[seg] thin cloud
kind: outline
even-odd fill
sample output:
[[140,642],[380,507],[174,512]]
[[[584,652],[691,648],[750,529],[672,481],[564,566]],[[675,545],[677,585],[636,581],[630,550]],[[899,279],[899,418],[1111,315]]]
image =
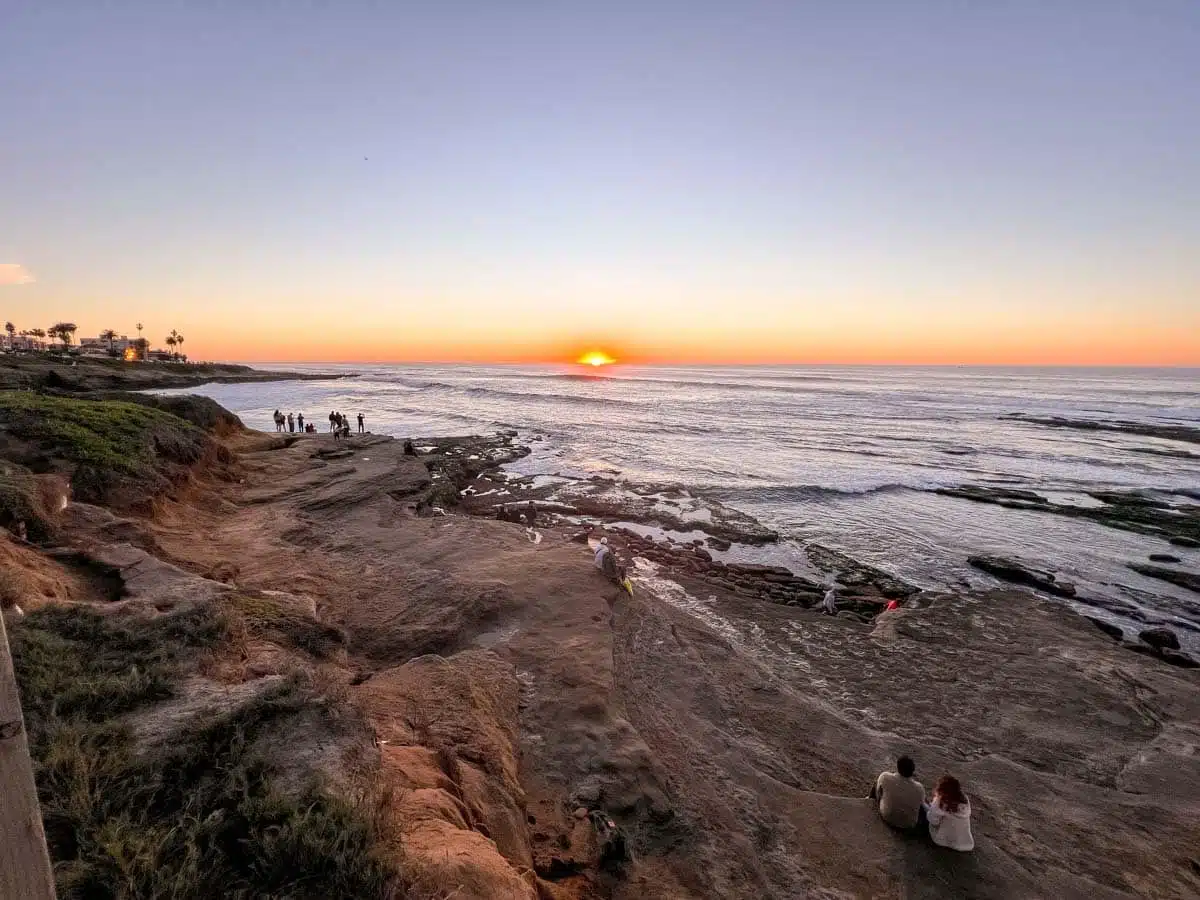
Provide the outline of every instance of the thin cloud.
[[32,283],[36,280],[31,273],[20,264],[10,263],[0,263],[0,285],[19,285]]

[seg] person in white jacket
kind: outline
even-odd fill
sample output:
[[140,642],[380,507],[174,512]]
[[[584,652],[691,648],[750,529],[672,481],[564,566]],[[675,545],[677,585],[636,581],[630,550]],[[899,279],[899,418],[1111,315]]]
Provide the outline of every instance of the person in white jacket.
[[975,849],[970,824],[970,804],[957,779],[945,774],[938,782],[926,811],[931,839],[940,846],[959,851],[966,852]]

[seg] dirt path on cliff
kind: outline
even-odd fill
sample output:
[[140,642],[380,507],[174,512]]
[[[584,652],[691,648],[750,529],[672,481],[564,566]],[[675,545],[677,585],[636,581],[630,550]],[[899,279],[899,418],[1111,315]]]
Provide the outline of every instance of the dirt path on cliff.
[[[888,614],[872,627],[657,579],[651,567],[641,567],[634,599],[619,597],[593,569],[586,549],[551,532],[535,544],[521,525],[455,516],[414,517],[411,499],[431,484],[427,468],[390,441],[358,440],[338,449],[325,436],[291,441],[254,436],[242,445],[246,478],[225,503],[164,509],[155,536],[170,557],[248,588],[297,592],[313,599],[322,618],[346,629],[355,694],[374,721],[386,775],[407,791],[402,808],[414,846],[425,846],[442,877],[468,880],[467,871],[483,871],[481,887],[460,897],[1060,897],[1193,896],[1199,888],[1200,714],[1196,676],[1117,650],[1081,619],[1022,594],[939,598],[926,609]],[[927,786],[944,770],[963,777],[974,806],[977,853],[963,856],[893,834],[862,799],[872,778],[899,752],[913,753]],[[592,827],[576,810],[604,809],[626,830],[637,860],[620,874],[600,870]]]

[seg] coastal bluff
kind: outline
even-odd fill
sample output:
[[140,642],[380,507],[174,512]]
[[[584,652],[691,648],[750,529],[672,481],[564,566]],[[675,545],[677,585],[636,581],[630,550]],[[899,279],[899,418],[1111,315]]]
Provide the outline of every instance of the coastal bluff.
[[188,388],[211,382],[250,383],[289,380],[319,380],[348,377],[345,373],[304,373],[263,370],[244,365],[224,363],[192,363],[149,361],[128,362],[123,360],[91,357],[67,357],[46,353],[34,354],[0,354],[0,390],[29,390],[79,394],[96,391],[132,391]]
[[[273,435],[247,430],[203,404],[161,408],[115,400],[72,399],[48,412],[102,430],[113,415],[126,427],[112,473],[54,431],[34,430],[20,401],[0,423],[0,456],[16,499],[0,540],[3,601],[61,897],[109,884],[117,853],[139,885],[191,897],[212,886],[294,896],[557,900],[675,898],[1194,898],[1200,887],[1200,673],[1125,651],[1083,617],[1024,591],[925,593],[825,549],[826,564],[857,591],[858,605],[836,618],[811,610],[812,586],[779,573],[731,570],[717,579],[691,555],[614,535],[635,575],[632,598],[601,578],[571,516],[545,511],[533,525],[485,517],[464,489],[523,451],[513,435],[421,442],[415,456],[386,436]],[[960,777],[972,802],[976,852],[961,855],[888,830],[865,797],[872,780],[901,752],[912,755],[927,789],[945,771]],[[106,778],[82,813],[63,786],[86,762]],[[103,783],[128,792],[144,809],[99,794]],[[181,837],[185,809],[207,816]],[[884,613],[880,597],[912,598]]]

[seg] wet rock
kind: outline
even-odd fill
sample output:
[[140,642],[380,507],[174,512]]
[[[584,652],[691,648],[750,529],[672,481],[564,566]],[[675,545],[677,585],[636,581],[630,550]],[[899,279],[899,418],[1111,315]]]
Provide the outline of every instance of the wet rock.
[[1086,618],[1099,629],[1117,641],[1123,640],[1123,630],[1119,627],[1107,621],[1093,617],[1087,616]]
[[734,563],[730,563],[726,565],[730,571],[741,574],[760,576],[774,575],[792,577],[791,571],[785,567],[755,564]]
[[1167,628],[1158,627],[1142,630],[1138,636],[1141,641],[1157,649],[1180,650],[1180,644],[1177,635]]
[[1194,573],[1152,565],[1136,563],[1128,563],[1129,568],[1145,576],[1155,578],[1200,593],[1200,575]]
[[718,502],[680,495],[678,500],[664,501],[663,497],[672,493],[666,489],[655,491],[653,485],[643,485],[636,489],[612,479],[597,476],[585,481],[557,485],[547,489],[547,497],[571,507],[576,514],[610,520],[635,522],[685,532],[701,529],[709,535],[725,540],[755,545],[769,544],[778,540],[778,534],[748,515]]
[[1016,508],[1025,508],[1042,506],[1050,503],[1046,498],[1032,491],[1001,488],[967,484],[956,487],[945,487],[934,490],[937,494]]
[[969,564],[1002,580],[1032,587],[1063,597],[1075,597],[1076,590],[1073,584],[1058,581],[1054,573],[1031,568],[1015,560],[997,556],[969,556],[968,560]]
[[1158,659],[1170,665],[1182,668],[1200,668],[1200,664],[1192,657],[1185,653],[1167,648],[1156,648],[1143,643],[1131,643],[1123,645],[1133,652]]
[[1167,539],[1181,546],[1200,546],[1200,509],[1193,505],[1174,506],[1160,499],[1136,492],[1096,491],[1089,495],[1100,503],[1092,505],[1052,503],[1035,493],[985,485],[964,484],[957,487],[933,489],[932,493],[1010,508],[1047,512],[1068,517],[1087,519],[1111,527]]
[[1171,554],[1157,553],[1153,553],[1148,555],[1149,561],[1161,563],[1180,563],[1181,559],[1178,557]]
[[720,551],[727,551],[732,547],[732,543],[730,541],[717,537],[710,536],[707,540],[709,546],[713,549]]
[[889,573],[860,562],[845,554],[819,544],[811,544],[806,549],[806,553],[815,566],[825,571],[836,572],[837,581],[846,586],[859,587],[868,585],[888,599],[903,599],[920,593],[920,589]]
[[1159,656],[1164,662],[1182,668],[1187,668],[1191,669],[1200,668],[1200,662],[1198,662],[1192,657],[1182,652],[1168,649],[1164,649],[1159,652]]
[[1086,420],[1055,416],[1042,417],[1017,413],[1003,415],[1001,418],[1021,421],[1053,428],[1062,428],[1086,431],[1102,431],[1162,438],[1200,444],[1200,428],[1181,425],[1160,425],[1117,420]]

